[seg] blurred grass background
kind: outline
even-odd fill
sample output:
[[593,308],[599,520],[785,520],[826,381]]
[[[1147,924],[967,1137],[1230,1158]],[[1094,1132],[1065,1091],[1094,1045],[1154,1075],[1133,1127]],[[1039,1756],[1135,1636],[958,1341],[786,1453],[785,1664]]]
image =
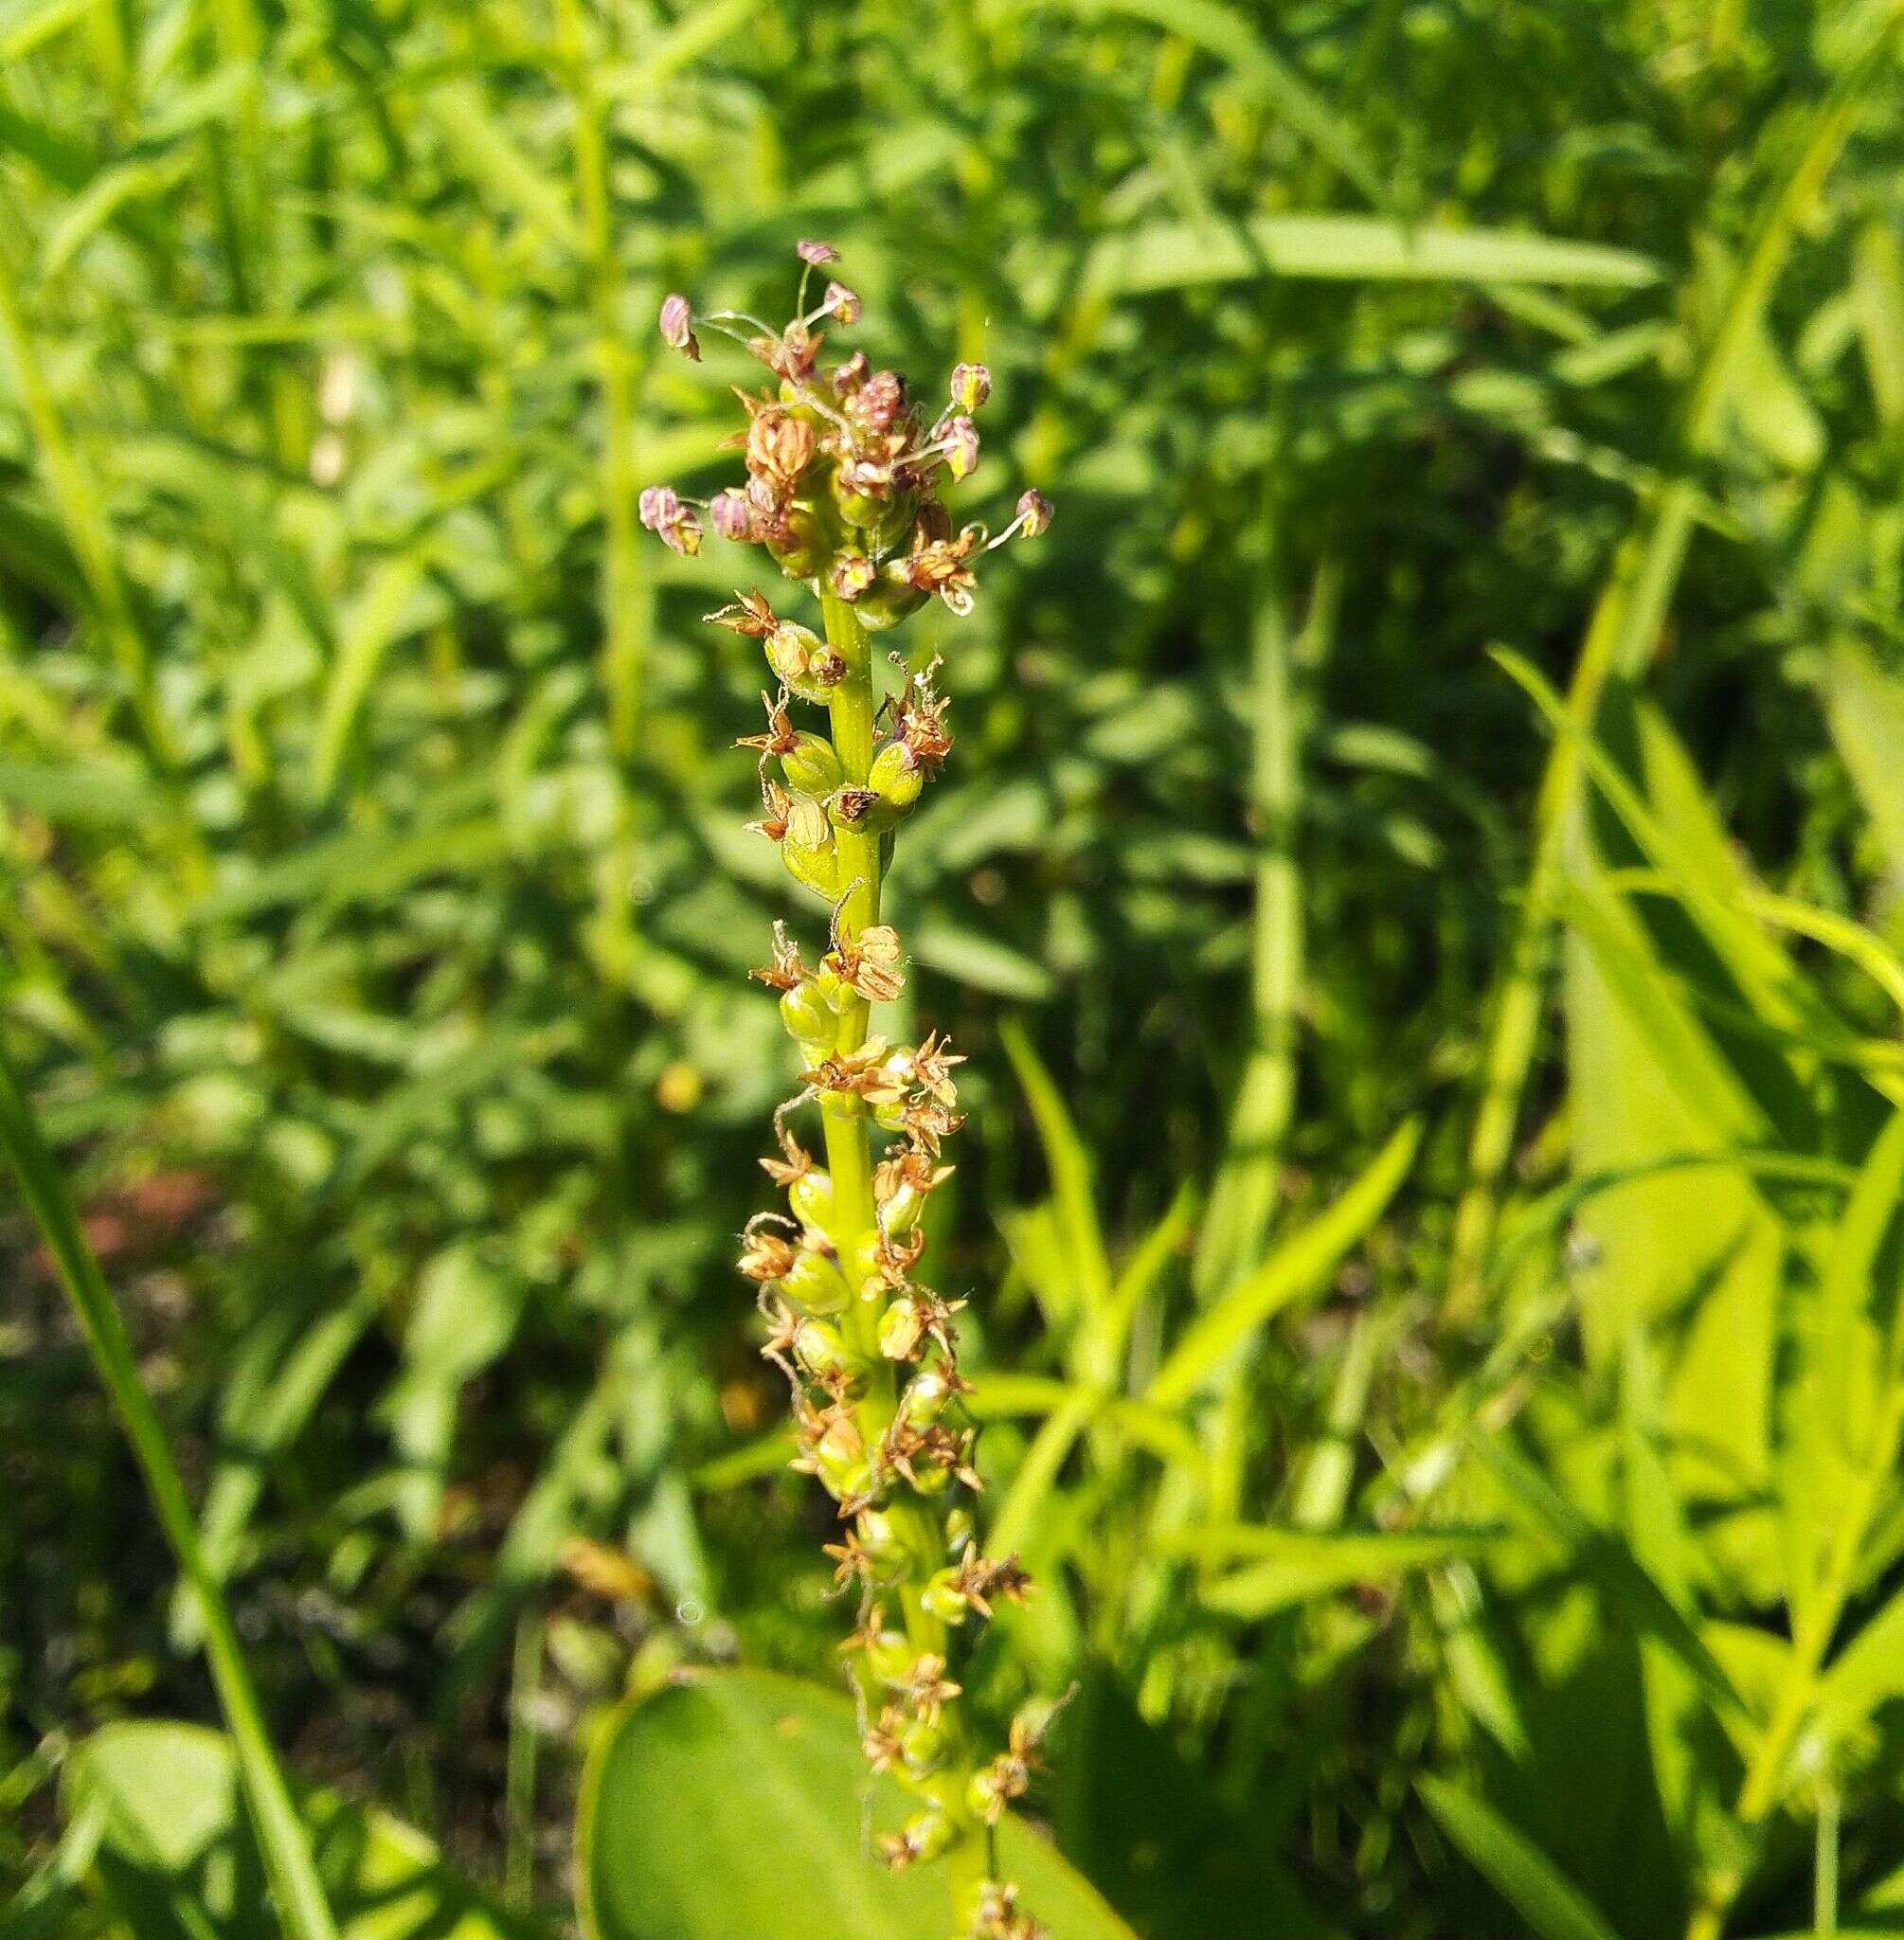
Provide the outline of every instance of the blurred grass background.
[[[677,560],[636,529],[638,489],[722,477],[720,387],[661,354],[653,318],[669,288],[779,314],[795,237],[840,245],[874,357],[920,376],[979,357],[997,380],[974,512],[1037,483],[1059,508],[1044,542],[999,555],[973,620],[924,619],[906,644],[944,655],[959,749],[899,848],[892,907],[919,968],[905,1002],[970,1054],[972,1117],[927,1277],[960,1294],[996,1387],[991,1500],[1048,1583],[997,1678],[1083,1687],[1048,1808],[1064,1844],[1146,1934],[1521,1931],[1436,1782],[1520,1825],[1625,1935],[1811,1930],[1904,1925],[1895,1197],[1904,853],[1904,205],[1895,5],[1165,0],[9,0],[0,24],[0,1036],[58,1143],[180,1454],[290,1765],[406,1815],[514,1899],[564,1915],[574,1772],[587,1720],[626,1683],[699,1658],[832,1672],[815,1494],[775,1477],[780,1407],[730,1257],[790,1056],[752,966],[790,896],[745,820],[761,675],[748,644],[697,623],[729,590],[724,547]],[[54,1780],[72,1744],[115,1716],[214,1714],[165,1554],[33,1234],[0,1206],[0,1879],[24,1882],[61,1849]],[[1216,1379],[1153,1381],[1191,1319],[1345,1202],[1350,1213]],[[1111,1366],[1087,1324],[1118,1273],[1137,1306]],[[1595,744],[1542,719],[1542,674]],[[1131,1820],[1134,1795],[1182,1802],[1168,1829]]]

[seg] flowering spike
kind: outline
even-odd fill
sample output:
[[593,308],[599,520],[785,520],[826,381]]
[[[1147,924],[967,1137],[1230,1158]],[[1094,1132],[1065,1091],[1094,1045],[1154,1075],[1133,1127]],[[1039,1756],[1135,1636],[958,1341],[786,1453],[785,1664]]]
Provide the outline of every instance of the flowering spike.
[[[886,845],[953,748],[934,659],[880,706],[869,637],[938,597],[955,614],[971,610],[978,561],[1004,539],[1049,526],[1049,502],[1028,491],[997,540],[976,522],[956,528],[939,492],[975,471],[980,440],[972,418],[992,389],[985,367],[962,363],[953,374],[947,409],[925,427],[901,377],[856,353],[828,370],[820,365],[819,321],[856,322],[860,299],[836,281],[805,312],[807,277],[839,259],[832,245],[806,240],[796,315],[781,329],[738,313],[710,313],[700,322],[743,340],[778,381],[763,392],[740,391],[745,481],[712,497],[708,521],[724,539],[763,546],[787,578],[819,595],[824,634],[781,615],[759,589],[742,592],[708,620],[761,643],[772,673],[764,730],[740,738],[759,763],[762,813],[750,826],[769,837],[796,882],[832,906],[825,954],[811,967],[781,924],[763,971],[800,1059],[797,1091],[774,1115],[780,1156],[763,1162],[789,1209],[749,1221],[739,1260],[767,1323],[764,1356],[789,1378],[798,1471],[814,1476],[835,1500],[842,1528],[826,1549],[839,1589],[858,1595],[853,1662],[867,1757],[912,1796],[911,1815],[881,1842],[895,1868],[978,1847],[1031,1780],[1033,1736],[1020,1722],[1003,1750],[980,1747],[962,1687],[972,1633],[1029,1587],[1015,1557],[985,1557],[972,1537],[976,1429],[959,1366],[958,1300],[916,1282],[927,1201],[953,1171],[940,1156],[962,1123],[954,1073],[961,1061],[935,1033],[916,1046],[894,1046],[871,1033],[871,1009],[906,988],[904,941],[879,910]],[[968,1873],[959,1940],[1035,1940],[1011,1884]],[[699,548],[701,524],[669,487],[641,494],[641,521],[680,552]],[[686,297],[671,296],[661,312],[663,338],[692,355],[694,316]],[[817,1105],[825,1138],[824,1164],[792,1135],[790,1115]],[[795,724],[796,701],[829,710],[833,738]]]

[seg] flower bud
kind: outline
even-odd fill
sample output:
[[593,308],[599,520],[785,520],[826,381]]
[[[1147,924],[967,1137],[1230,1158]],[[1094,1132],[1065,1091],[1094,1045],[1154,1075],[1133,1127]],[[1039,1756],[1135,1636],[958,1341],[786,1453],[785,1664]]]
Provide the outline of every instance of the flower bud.
[[752,541],[758,534],[755,510],[745,491],[739,488],[727,488],[717,494],[710,505],[710,517],[713,528],[724,539],[742,543]]
[[1026,537],[1037,537],[1049,530],[1052,515],[1052,510],[1050,500],[1034,489],[1028,489],[1021,496],[1016,509],[1016,518],[1020,528]]
[[962,362],[953,368],[949,388],[951,403],[961,410],[969,413],[982,406],[991,395],[992,381],[988,367],[982,364]]
[[797,734],[795,747],[781,757],[782,772],[788,786],[803,795],[823,796],[841,785],[842,772],[837,756],[830,743],[822,736],[803,730]]
[[700,346],[692,329],[692,311],[688,299],[678,293],[672,293],[665,298],[660,310],[658,322],[661,336],[666,343],[693,361],[700,361],[701,354]]
[[814,266],[821,266],[838,261],[841,253],[832,245],[818,240],[803,239],[797,243],[796,254],[802,262]]
[[860,299],[856,294],[837,281],[830,281],[824,296],[824,308],[843,325],[851,326],[859,320],[862,311]]

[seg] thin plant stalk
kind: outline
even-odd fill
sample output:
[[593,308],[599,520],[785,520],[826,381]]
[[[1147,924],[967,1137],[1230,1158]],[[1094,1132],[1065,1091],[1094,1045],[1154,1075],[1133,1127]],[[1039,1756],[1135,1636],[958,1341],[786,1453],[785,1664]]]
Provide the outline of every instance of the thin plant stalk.
[[337,1940],[337,1931],[296,1807],[272,1741],[227,1604],[203,1551],[189,1498],[157,1412],[141,1380],[130,1338],[30,1104],[4,1059],[0,1059],[0,1144],[19,1181],[25,1203],[58,1270],[99,1377],[141,1467],[155,1512],[188,1585],[199,1602],[207,1666],[234,1745],[240,1779],[278,1913],[293,1940]]
[[[1796,238],[1854,129],[1869,85],[1889,62],[1904,15],[1894,7],[1883,13],[1872,38],[1813,116],[1795,160],[1769,199],[1725,300],[1688,398],[1681,427],[1679,473],[1653,487],[1621,548],[1586,634],[1568,696],[1568,719],[1584,733],[1590,732],[1608,682],[1642,674],[1657,651],[1698,508],[1699,487],[1694,470],[1716,443],[1740,365]],[[1579,736],[1555,742],[1536,799],[1533,859],[1501,983],[1496,995],[1467,1163],[1467,1182],[1455,1220],[1444,1318],[1452,1326],[1471,1321],[1482,1303],[1486,1266],[1499,1212],[1500,1182],[1512,1152],[1539,1033],[1563,857],[1579,794]]]

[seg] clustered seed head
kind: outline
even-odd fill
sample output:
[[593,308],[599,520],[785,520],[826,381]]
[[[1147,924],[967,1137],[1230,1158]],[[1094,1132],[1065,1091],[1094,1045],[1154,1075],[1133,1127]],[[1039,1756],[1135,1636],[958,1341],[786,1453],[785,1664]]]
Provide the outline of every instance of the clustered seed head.
[[[840,260],[831,244],[803,240],[796,315],[778,331],[740,312],[695,313],[684,296],[670,295],[659,314],[664,341],[698,360],[697,323],[745,347],[775,380],[760,392],[737,391],[747,423],[736,440],[747,477],[700,508],[721,539],[760,546],[827,610],[826,635],[781,615],[757,588],[708,618],[762,645],[772,678],[763,732],[742,738],[759,763],[762,815],[750,826],[775,843],[791,875],[834,907],[825,952],[812,964],[777,923],[772,963],[753,974],[772,989],[801,1060],[799,1090],[774,1116],[779,1152],[762,1162],[788,1207],[749,1221],[739,1260],[767,1322],[764,1353],[789,1378],[799,1469],[817,1477],[838,1504],[841,1536],[826,1547],[839,1590],[856,1593],[859,1613],[849,1640],[867,1758],[912,1793],[916,1809],[880,1846],[897,1869],[982,1839],[1031,1782],[1041,1721],[1022,1712],[1002,1753],[980,1753],[954,1668],[999,1604],[1021,1600],[1029,1585],[1015,1558],[984,1555],[966,1498],[980,1486],[955,1319],[964,1303],[918,1281],[926,1202],[953,1173],[943,1150],[963,1122],[954,1072],[962,1060],[935,1033],[907,1048],[870,1033],[869,1007],[897,997],[906,983],[902,939],[877,913],[881,846],[913,808],[954,745],[935,661],[910,672],[878,713],[870,751],[862,725],[874,714],[868,632],[887,629],[935,597],[961,616],[973,607],[978,560],[1003,542],[1048,529],[1050,503],[1027,490],[1002,531],[954,522],[940,494],[977,470],[981,444],[974,418],[993,388],[985,366],[965,362],[953,371],[945,405],[927,422],[897,372],[874,368],[862,351],[824,368],[820,325],[856,322],[861,299],[836,279],[807,308],[809,278]],[[986,1877],[964,1911],[960,1940],[1037,1940],[1012,1885]],[[705,533],[695,507],[663,485],[641,494],[640,519],[677,552],[697,552]],[[792,703],[855,707],[863,730],[850,743],[796,726]],[[836,1179],[789,1127],[795,1110],[817,1104]]]

